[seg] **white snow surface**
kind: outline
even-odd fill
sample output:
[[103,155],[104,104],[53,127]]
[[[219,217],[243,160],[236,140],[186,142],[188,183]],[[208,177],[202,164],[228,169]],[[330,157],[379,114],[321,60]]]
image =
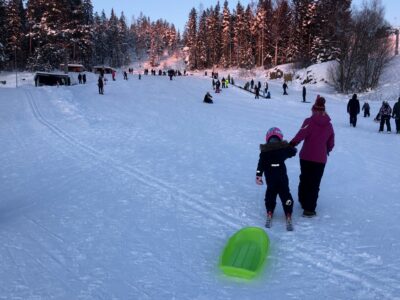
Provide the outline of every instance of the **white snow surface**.
[[269,82],[273,99],[254,100],[254,96],[233,86],[214,96],[214,105],[202,104],[203,95],[211,89],[211,79],[200,75],[174,78],[145,76],[140,80],[130,74],[128,80],[107,81],[104,96],[98,95],[95,76],[90,76],[88,84],[68,87],[36,87],[25,85],[16,88],[0,88],[0,299],[383,299],[400,299],[400,227],[399,223],[400,135],[378,134],[378,124],[372,120],[380,105],[378,101],[371,103],[371,118],[365,119],[360,116],[357,128],[350,127],[346,107],[348,98],[334,93],[329,88],[309,87],[307,98],[312,101],[319,93],[327,98],[327,110],[332,119],[336,135],[336,145],[328,160],[321,186],[316,219],[302,218],[297,196],[299,156],[286,161],[291,191],[295,200],[293,232],[286,232],[281,204],[279,198],[272,228],[267,230],[271,243],[264,270],[255,280],[245,281],[224,277],[218,267],[219,257],[229,237],[245,226],[263,226],[265,221],[264,187],[255,185],[255,174],[259,153],[259,144],[264,142],[266,130],[273,126],[281,127],[286,139],[291,139],[309,115],[312,103],[301,103],[301,86],[289,85],[289,96],[282,96],[280,81]]

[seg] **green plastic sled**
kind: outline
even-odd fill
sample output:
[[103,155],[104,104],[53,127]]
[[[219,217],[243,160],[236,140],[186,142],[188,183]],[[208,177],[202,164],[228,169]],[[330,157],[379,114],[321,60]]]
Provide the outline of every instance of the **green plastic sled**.
[[229,276],[251,279],[255,277],[262,269],[269,247],[269,238],[263,229],[256,227],[246,227],[235,233],[229,240],[226,245],[220,258],[219,266],[223,273]]

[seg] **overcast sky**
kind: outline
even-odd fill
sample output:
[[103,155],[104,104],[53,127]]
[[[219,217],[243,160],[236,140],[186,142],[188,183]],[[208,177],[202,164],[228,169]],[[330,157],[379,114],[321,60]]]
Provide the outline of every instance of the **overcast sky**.
[[[201,4],[206,8],[216,4],[218,0],[120,0],[116,1],[104,0],[93,0],[94,10],[100,12],[104,9],[108,17],[113,7],[118,16],[123,10],[129,24],[133,16],[138,16],[140,12],[154,20],[161,18],[166,20],[171,23],[174,23],[177,28],[182,32],[188,19],[188,15],[192,7],[199,8]],[[400,0],[381,0],[386,9],[386,19],[393,25],[400,26]],[[231,0],[229,2],[232,9],[237,4],[237,0]],[[365,0],[353,0],[353,5],[359,5]],[[245,5],[251,2],[251,0],[241,0],[240,2]],[[222,7],[223,5],[223,0],[219,1]]]

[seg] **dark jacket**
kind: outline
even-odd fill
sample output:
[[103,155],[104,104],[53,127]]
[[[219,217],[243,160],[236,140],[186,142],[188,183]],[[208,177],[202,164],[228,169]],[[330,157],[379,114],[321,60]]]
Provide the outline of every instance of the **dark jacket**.
[[394,104],[393,110],[392,114],[393,118],[398,119],[400,119],[400,100]]
[[212,96],[208,93],[207,93],[204,98],[203,102],[208,103],[213,103]]
[[349,100],[347,107],[347,112],[351,115],[355,115],[360,113],[360,104],[358,99],[354,97],[353,98]]
[[104,83],[103,84],[103,80],[100,76],[98,80],[98,85],[99,87],[103,87]]
[[285,182],[288,180],[287,175],[287,171],[285,163],[284,163],[286,159],[290,158],[296,155],[297,150],[293,147],[286,141],[279,141],[281,142],[269,143],[260,145],[260,151],[261,151],[257,168],[256,176],[261,176],[265,174],[267,184],[273,184],[284,181]]
[[369,112],[370,108],[370,105],[368,103],[364,103],[362,107],[362,110],[368,112]]
[[379,113],[382,119],[383,118],[389,118],[389,120],[392,114],[392,110],[389,104],[387,103],[385,103],[385,105],[384,103],[380,109]]

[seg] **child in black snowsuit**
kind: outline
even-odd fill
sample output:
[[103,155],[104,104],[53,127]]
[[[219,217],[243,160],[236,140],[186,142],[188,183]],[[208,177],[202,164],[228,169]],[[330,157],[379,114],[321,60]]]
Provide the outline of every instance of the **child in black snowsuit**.
[[288,230],[292,230],[291,218],[293,207],[293,199],[289,187],[289,181],[285,164],[285,160],[296,155],[297,150],[286,141],[283,141],[283,134],[279,128],[274,127],[269,129],[266,135],[266,144],[260,145],[260,154],[256,176],[256,184],[261,185],[263,184],[262,177],[264,173],[267,185],[265,197],[265,204],[267,212],[267,221],[265,225],[268,229],[271,225],[272,218],[276,205],[276,198],[278,194],[281,200],[286,217]]

